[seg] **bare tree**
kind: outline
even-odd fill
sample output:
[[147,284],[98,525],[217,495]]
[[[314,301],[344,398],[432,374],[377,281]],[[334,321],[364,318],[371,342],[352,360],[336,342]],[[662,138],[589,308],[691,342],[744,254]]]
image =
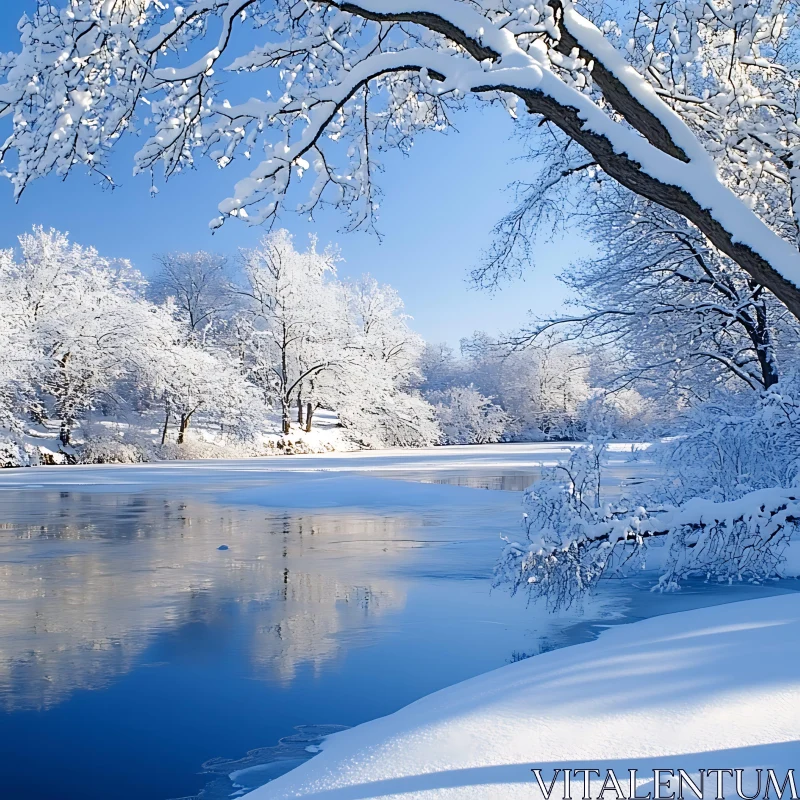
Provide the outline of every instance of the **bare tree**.
[[178,311],[185,320],[191,334],[197,336],[233,309],[235,296],[232,291],[230,270],[227,257],[202,251],[191,253],[186,252],[162,254],[155,257],[161,267],[150,283],[151,298],[161,303],[168,298],[173,298]]

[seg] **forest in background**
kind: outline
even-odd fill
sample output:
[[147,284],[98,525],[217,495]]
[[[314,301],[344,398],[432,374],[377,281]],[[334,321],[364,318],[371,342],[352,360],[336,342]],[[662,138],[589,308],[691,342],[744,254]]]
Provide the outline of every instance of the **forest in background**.
[[598,404],[620,432],[641,429],[643,400],[627,389],[607,396],[591,386],[591,358],[570,344],[551,341],[519,344],[510,337],[491,338],[482,332],[463,342],[458,356],[448,345],[427,343],[417,334],[396,290],[366,275],[352,282],[337,277],[338,252],[332,246],[320,250],[314,238],[299,246],[284,229],[265,235],[257,248],[242,251],[236,261],[204,251],[158,255],[158,269],[148,281],[125,260],[112,260],[56,231],[37,228],[19,237],[19,248],[0,252],[0,439],[3,465],[144,461],[156,459],[317,452],[329,449],[403,447],[580,437],[596,421]]
[[525,327],[492,336],[481,331],[461,341],[459,353],[446,344],[423,341],[396,290],[367,276],[345,281],[336,275],[340,257],[335,247],[320,248],[314,236],[298,244],[285,229],[270,233],[233,259],[205,251],[159,254],[157,271],[147,280],[126,260],[111,260],[57,231],[38,228],[19,237],[19,248],[0,252],[0,353],[0,432],[2,464],[129,462],[168,458],[226,457],[352,449],[601,437],[643,441],[685,431],[709,403],[752,404],[779,383],[780,370],[790,373],[797,340],[797,323],[779,302],[711,248],[688,222],[618,191],[585,226],[598,252],[595,258],[571,265],[562,277],[574,296],[567,314],[529,321]]

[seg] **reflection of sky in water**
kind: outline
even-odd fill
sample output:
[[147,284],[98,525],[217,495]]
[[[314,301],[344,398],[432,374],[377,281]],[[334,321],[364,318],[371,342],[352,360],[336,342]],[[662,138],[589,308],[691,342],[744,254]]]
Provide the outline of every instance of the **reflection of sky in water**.
[[[631,617],[677,609],[675,601],[648,594],[646,581],[632,588],[612,585],[586,615],[550,616],[500,592],[489,592],[489,577],[500,546],[498,532],[515,530],[518,497],[465,509],[433,508],[389,516],[351,511],[287,512],[271,509],[221,507],[168,494],[97,494],[48,491],[3,491],[0,550],[0,797],[34,800],[161,800],[197,792],[211,779],[206,798],[229,795],[226,773],[239,771],[240,785],[248,786],[299,757],[297,744],[269,748],[299,726],[352,725],[393,711],[426,693],[540,650],[593,635],[599,620],[635,602]],[[709,603],[709,592],[701,589],[682,594],[678,606]],[[197,774],[210,758],[211,775]]]
[[[403,523],[379,517],[344,520],[232,512],[206,506],[190,507],[176,500],[152,500],[142,495],[127,496],[50,494],[17,498],[3,496],[7,521],[3,527],[0,572],[0,702],[6,710],[49,709],[76,688],[99,688],[113,676],[125,672],[155,634],[187,623],[214,625],[223,603],[245,603],[257,623],[248,655],[260,673],[290,681],[298,662],[307,662],[316,669],[336,652],[331,635],[356,620],[402,605],[402,590],[387,579],[360,586],[355,575],[342,579],[325,565],[325,558],[309,559],[309,553],[319,548],[315,540],[335,538],[345,534],[358,536],[365,551],[390,549]],[[16,520],[41,514],[43,520],[35,525]],[[230,545],[227,553],[216,550],[220,542]]]
[[[509,661],[513,653],[534,649],[539,636],[557,626],[549,617],[538,624],[522,603],[489,591],[489,575],[499,547],[497,505],[463,511],[442,508],[384,517],[371,513],[326,511],[302,514],[263,509],[221,507],[171,495],[4,491],[0,552],[0,731],[4,745],[0,769],[0,796],[53,800],[107,798],[113,781],[115,800],[175,797],[199,790],[207,779],[197,774],[202,763],[218,755],[237,759],[253,748],[273,744],[300,725],[331,724],[351,725],[390,712],[424,694]],[[508,522],[515,525],[515,499]]]

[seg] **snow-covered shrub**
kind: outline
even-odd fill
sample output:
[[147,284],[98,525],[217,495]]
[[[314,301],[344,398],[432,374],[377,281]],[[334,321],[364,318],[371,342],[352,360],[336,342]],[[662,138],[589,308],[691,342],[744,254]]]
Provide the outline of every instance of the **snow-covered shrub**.
[[343,397],[338,408],[340,422],[349,438],[360,446],[368,448],[407,447],[424,447],[439,443],[441,435],[433,407],[421,397],[396,391],[374,393],[367,391],[353,394],[349,397]]
[[35,466],[42,462],[37,448],[26,442],[22,438],[12,431],[0,428],[0,468]]
[[655,404],[651,399],[643,397],[639,392],[631,388],[625,388],[614,392],[595,390],[589,398],[582,403],[578,411],[579,426],[582,433],[606,436],[612,438],[629,440],[646,436],[657,420]]
[[501,407],[493,403],[492,399],[481,394],[473,385],[463,387],[453,387],[443,391],[431,392],[428,398],[434,405],[437,420],[441,426],[444,444],[479,444],[499,441],[505,432],[509,423],[510,417]]
[[692,575],[720,581],[763,581],[783,576],[786,550],[800,522],[800,404],[776,387],[760,396],[754,393],[701,404],[687,415],[685,433],[663,444],[660,457],[665,478],[645,495],[604,504],[601,494],[604,443],[594,442],[575,451],[567,464],[552,470],[525,494],[524,542],[507,542],[496,571],[496,582],[544,599],[557,606],[570,604],[604,577],[624,574],[645,564],[655,542],[659,542],[657,588],[671,590]]
[[151,461],[155,459],[155,449],[152,443],[137,438],[109,435],[90,435],[78,450],[77,463],[90,464],[139,463]]
[[764,393],[722,394],[689,410],[683,417],[681,434],[664,442],[656,452],[667,476],[660,490],[664,499],[672,503],[681,503],[696,496],[714,500],[734,500],[753,490],[774,487],[797,487],[800,469],[800,387],[793,381],[787,380]]

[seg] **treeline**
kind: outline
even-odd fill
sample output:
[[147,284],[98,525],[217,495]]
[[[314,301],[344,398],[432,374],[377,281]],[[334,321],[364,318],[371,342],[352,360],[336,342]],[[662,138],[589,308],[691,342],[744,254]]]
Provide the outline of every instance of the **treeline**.
[[5,460],[26,463],[47,437],[53,440],[50,450],[67,459],[126,460],[146,458],[145,443],[166,447],[187,444],[188,431],[197,425],[218,442],[233,446],[256,442],[272,433],[288,434],[293,420],[304,433],[311,432],[319,408],[335,409],[354,442],[366,446],[433,444],[440,436],[432,409],[410,388],[424,343],[408,326],[397,292],[367,277],[353,283],[337,280],[335,250],[318,250],[313,239],[305,250],[297,250],[285,230],[266,236],[257,248],[243,253],[238,271],[223,258],[206,252],[163,256],[159,272],[149,283],[125,261],[109,261],[92,248],[74,244],[64,234],[38,228],[20,238],[19,252],[0,252],[0,423],[6,431]]
[[[592,398],[586,362],[566,346],[519,349],[481,334],[463,343],[459,358],[444,346],[427,345],[412,329],[397,291],[366,276],[353,282],[338,278],[336,249],[320,249],[314,239],[299,249],[285,230],[266,235],[255,249],[242,251],[236,263],[206,251],[158,256],[159,268],[149,282],[126,261],[114,261],[56,231],[37,228],[20,237],[18,251],[0,251],[0,435],[3,464],[35,463],[39,460],[128,461],[162,457],[299,451],[337,447],[386,447],[479,442],[578,435]],[[323,430],[316,424],[325,411]]]

